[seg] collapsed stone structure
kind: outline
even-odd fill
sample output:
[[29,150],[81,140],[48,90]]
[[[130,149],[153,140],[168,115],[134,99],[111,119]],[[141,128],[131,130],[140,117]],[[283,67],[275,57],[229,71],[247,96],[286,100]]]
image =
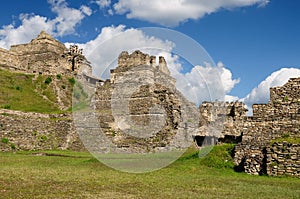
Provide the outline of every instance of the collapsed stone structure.
[[267,104],[257,104],[253,105],[253,117],[245,117],[244,129],[241,143],[237,144],[235,148],[235,163],[240,166],[240,168],[250,174],[289,175],[300,176],[300,149],[299,145],[300,131],[300,78],[292,78],[283,87],[275,87],[270,89],[270,102]]
[[156,57],[145,54],[139,51],[136,51],[131,54],[127,52],[122,52],[118,59],[118,67],[111,71],[111,79],[105,81],[103,85],[98,85],[96,89],[95,104],[95,109],[102,131],[116,148],[123,150],[129,150],[132,152],[145,152],[161,150],[165,147],[172,148],[183,148],[191,144],[193,131],[197,128],[198,123],[196,120],[198,112],[196,106],[192,103],[187,101],[181,93],[177,90],[175,85],[176,81],[171,77],[164,58],[160,56],[158,65],[156,65]]
[[[9,51],[0,47],[0,68],[8,70],[26,73],[35,74],[39,74],[54,75],[59,74],[68,75],[72,75],[84,72],[83,73],[88,76],[92,76],[92,69],[90,64],[82,53],[82,49],[80,49],[75,45],[71,45],[70,48],[66,48],[65,45],[55,39],[44,31],[40,31],[42,32],[34,39],[32,39],[30,43],[24,44],[12,45]],[[84,69],[84,71],[79,71],[80,69]]]
[[[195,105],[187,101],[175,88],[175,79],[171,77],[164,58],[159,56],[159,62],[156,66],[156,57],[137,51],[130,54],[126,52],[121,53],[118,59],[118,67],[111,71],[111,79],[106,81],[102,84],[95,84],[102,80],[92,77],[90,64],[82,54],[82,50],[76,46],[72,46],[68,49],[61,43],[42,31],[39,36],[28,44],[24,44],[12,46],[10,50],[0,49],[0,68],[27,73],[53,75],[57,74],[68,75],[80,74],[83,81],[89,82],[96,91],[92,106],[96,111],[97,119],[105,134],[115,146],[123,149],[130,148],[135,151],[142,152],[159,150],[165,147],[184,147],[192,142],[191,137],[199,146],[214,144],[218,142],[229,142],[238,143],[235,148],[235,165],[249,174],[288,175],[300,176],[300,146],[299,142],[300,118],[300,78],[293,78],[283,86],[270,89],[270,103],[253,105],[253,117],[246,116],[246,110],[244,104],[240,102],[203,102],[199,109],[195,109]],[[75,132],[75,128],[70,114],[65,115],[25,113],[17,111],[0,110],[0,139],[8,138],[10,145],[0,142],[0,150],[5,151],[15,149],[23,150],[50,149],[54,148],[84,150],[84,147]],[[133,134],[127,126],[134,126],[138,133]],[[148,128],[153,129],[153,132],[148,132]],[[179,131],[179,137],[175,137]],[[158,107],[153,107],[154,103]],[[200,118],[199,122],[196,118]]]
[[241,141],[242,134],[247,110],[244,103],[236,101],[237,102],[204,102],[200,105],[199,110],[199,127],[193,135],[194,139],[198,146],[209,145],[220,143],[237,143]]

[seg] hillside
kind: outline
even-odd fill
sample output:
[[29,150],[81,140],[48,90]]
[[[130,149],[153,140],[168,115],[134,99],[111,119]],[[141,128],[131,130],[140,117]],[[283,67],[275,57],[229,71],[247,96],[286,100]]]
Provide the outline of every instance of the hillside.
[[73,77],[69,76],[57,75],[37,75],[20,73],[16,73],[5,70],[0,70],[0,108],[15,110],[19,110],[28,112],[51,113],[58,112],[62,110],[66,110],[70,108],[72,104],[72,100],[71,96],[72,92],[72,86],[75,82]]

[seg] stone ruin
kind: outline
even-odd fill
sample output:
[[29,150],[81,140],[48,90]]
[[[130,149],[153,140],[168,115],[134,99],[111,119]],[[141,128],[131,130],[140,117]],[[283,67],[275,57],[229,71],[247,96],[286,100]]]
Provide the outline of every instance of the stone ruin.
[[136,51],[131,54],[127,52],[122,52],[118,58],[118,68],[111,70],[111,79],[105,81],[103,85],[97,85],[94,106],[102,131],[114,146],[121,150],[140,153],[163,150],[167,147],[172,148],[183,148],[189,146],[192,141],[192,133],[197,127],[198,123],[195,119],[198,113],[195,105],[187,101],[183,95],[176,89],[175,85],[176,81],[171,77],[164,58],[160,56],[158,65],[156,65],[156,57],[145,54],[139,51]]
[[242,141],[235,146],[235,156],[234,160],[239,169],[251,174],[286,175],[292,175],[300,177],[300,142],[299,144],[300,132],[300,78],[291,78],[284,86],[272,88],[270,90],[270,102],[267,104],[257,104],[253,105],[253,117],[246,117],[244,123],[244,130],[243,132]]
[[0,47],[0,68],[8,70],[32,74],[36,74],[57,75],[55,74],[72,75],[76,74],[80,71],[77,70],[84,68],[85,75],[91,76],[92,72],[92,69],[90,64],[87,60],[82,53],[82,49],[78,49],[78,46],[72,44],[69,49],[65,47],[65,45],[55,39],[44,31],[40,31],[42,32],[36,38],[31,40],[31,42],[26,44],[12,45],[9,51]]
[[237,143],[241,141],[244,124],[245,119],[247,110],[244,103],[236,101],[236,102],[217,102],[204,102],[200,105],[199,110],[199,128],[193,133],[193,137],[195,142],[199,147],[207,145],[213,145],[219,143]]
[[[0,49],[0,68],[8,70],[34,74],[64,74],[68,75],[81,74],[84,80],[95,85],[96,93],[93,106],[97,112],[98,121],[105,134],[116,146],[124,149],[132,148],[138,151],[149,151],[168,146],[177,147],[184,146],[193,139],[198,146],[202,146],[227,142],[236,143],[234,160],[237,170],[242,170],[250,174],[287,175],[300,176],[300,133],[300,78],[292,78],[282,87],[270,88],[270,103],[253,105],[253,116],[247,117],[244,103],[238,102],[203,102],[196,113],[192,111],[195,105],[187,101],[175,87],[175,79],[171,77],[164,58],[160,56],[158,65],[156,65],[156,56],[150,56],[139,51],[130,54],[126,52],[121,53],[118,59],[118,67],[111,71],[111,79],[101,84],[95,84],[101,80],[91,76],[91,66],[77,46],[73,45],[68,49],[62,44],[43,31],[28,44],[12,45],[10,50]],[[84,147],[75,133],[71,115],[53,115],[45,114],[35,115],[14,111],[1,110],[0,119],[1,138],[8,137],[18,150],[47,149],[55,148],[84,150]],[[125,128],[127,122],[132,122],[138,127],[144,126],[162,128],[154,134],[145,135],[127,135],[123,132],[129,130]],[[120,105],[128,105],[128,112],[111,111],[117,107],[121,96],[116,93],[124,93],[128,92],[132,95],[124,97],[126,103]],[[37,137],[36,133],[42,129],[42,134],[48,136],[48,141],[36,142]],[[129,87],[138,81],[146,81],[137,89],[133,90]],[[177,130],[182,133],[176,143],[171,143]],[[124,115],[132,120],[119,122],[114,119]],[[13,150],[0,142],[1,151]],[[159,104],[159,109],[152,109],[152,104]],[[214,126],[220,133],[216,134],[210,126]],[[157,124],[150,121],[153,115]],[[184,133],[186,129],[190,129],[188,133]],[[143,127],[140,132],[146,132]],[[192,122],[194,118],[201,118]],[[165,123],[158,123],[161,119]],[[14,124],[18,120],[18,126]]]

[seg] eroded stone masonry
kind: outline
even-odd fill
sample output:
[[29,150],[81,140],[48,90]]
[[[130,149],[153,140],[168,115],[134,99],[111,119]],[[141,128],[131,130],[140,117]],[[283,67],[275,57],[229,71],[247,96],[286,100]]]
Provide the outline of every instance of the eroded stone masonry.
[[[105,135],[116,147],[137,152],[144,152],[160,150],[166,147],[185,147],[194,141],[199,147],[212,144],[228,142],[236,143],[234,161],[238,169],[251,174],[286,175],[300,176],[300,77],[291,79],[283,86],[270,89],[270,102],[266,104],[259,104],[253,105],[253,117],[246,116],[245,105],[241,102],[205,102],[198,108],[192,103],[188,102],[185,98],[176,88],[175,79],[170,76],[166,61],[163,57],[159,57],[159,63],[156,65],[156,57],[136,51],[131,54],[122,51],[118,59],[118,67],[111,71],[111,78],[104,82],[92,76],[90,64],[77,46],[72,46],[68,49],[61,43],[53,38],[45,32],[41,32],[37,38],[26,44],[12,46],[10,50],[0,49],[0,68],[7,70],[35,74],[45,74],[82,75],[81,81],[86,81],[96,91],[91,105],[95,110],[98,122]],[[0,110],[0,150],[4,151],[15,150],[59,149],[86,150],[75,130],[74,121],[71,114],[49,114],[27,113],[9,110]],[[130,126],[134,126],[138,133],[134,134]],[[148,128],[154,131],[149,132]]]
[[[84,72],[85,75],[91,76],[92,69],[90,64],[83,54],[83,50],[78,48],[76,45],[72,45],[68,48],[63,44],[44,31],[42,31],[37,37],[30,42],[26,44],[12,45],[10,49],[8,50],[0,48],[0,68],[12,71],[22,72],[32,74],[36,74],[57,75],[55,74],[72,75]],[[83,71],[79,71],[80,69],[85,70]]]
[[299,143],[300,135],[300,78],[292,78],[283,87],[275,87],[270,89],[270,102],[267,104],[257,104],[253,105],[253,117],[247,117],[245,118],[243,134],[241,143],[237,144],[235,148],[235,163],[248,173],[253,174],[284,175],[292,175],[300,177],[300,147]]

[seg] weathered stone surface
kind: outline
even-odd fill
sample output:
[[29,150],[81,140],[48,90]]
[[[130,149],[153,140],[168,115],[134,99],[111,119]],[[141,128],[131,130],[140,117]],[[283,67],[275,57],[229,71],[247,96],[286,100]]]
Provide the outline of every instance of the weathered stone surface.
[[[284,143],[271,145],[272,141],[281,138],[287,138],[291,139],[300,137],[300,95],[299,91],[300,85],[300,78],[291,78],[284,86],[272,88],[269,90],[271,95],[269,104],[261,104],[253,105],[253,117],[246,117],[244,123],[244,128],[242,140],[235,148],[235,164],[243,167],[246,172],[250,174],[257,174],[280,175],[286,174],[289,175],[299,176],[299,155],[299,144]],[[284,148],[285,152],[282,151]]]
[[244,123],[246,119],[246,114],[247,110],[244,103],[236,101],[237,102],[203,102],[199,108],[199,112],[200,112],[199,116],[200,120],[198,132],[193,135],[196,136],[212,136],[212,134],[206,131],[206,127],[210,126],[214,126],[221,129],[219,135],[215,135],[219,140],[219,142],[230,142],[230,139],[237,139],[237,137],[241,136],[243,132],[244,128]]
[[[0,109],[0,151],[23,150],[36,150],[59,149],[86,150],[85,149],[80,140],[77,133],[75,131],[72,118],[70,114],[57,114],[59,115],[51,114],[29,113],[24,112]],[[6,139],[9,142],[5,142]]]
[[64,44],[56,40],[50,35],[43,30],[37,37],[27,44],[23,44],[15,45],[11,46],[10,50],[7,50],[0,48],[0,68],[9,70],[22,72],[29,73],[46,74],[48,75],[65,74],[69,75],[78,73],[80,69],[84,70],[85,75],[91,76],[91,68],[90,64],[87,60],[82,53],[82,49],[78,49],[78,46],[74,45],[67,49]]
[[[120,54],[118,61],[118,67],[111,71],[111,79],[102,85],[98,85],[96,89],[95,105],[99,122],[102,129],[111,142],[119,148],[126,149],[126,148],[132,152],[147,152],[156,150],[167,146],[177,148],[183,148],[192,143],[192,130],[186,131],[187,128],[196,130],[198,124],[196,121],[194,128],[186,125],[191,125],[186,115],[193,114],[193,109],[196,119],[198,114],[196,106],[185,99],[180,92],[176,90],[175,81],[169,74],[166,63],[163,57],[159,58],[159,65],[155,66],[155,57],[144,54],[140,51],[136,51],[131,54],[124,52]],[[182,136],[182,140],[174,137],[178,133],[190,135]],[[185,142],[185,138],[191,140]],[[177,143],[172,142],[177,139]]]
[[277,142],[273,144],[272,143],[271,147],[267,147],[267,151],[266,149],[267,155],[267,163],[266,161],[267,167],[267,174],[271,176],[276,176],[280,173],[281,174],[300,177],[300,143],[298,144],[293,144],[286,142]]

